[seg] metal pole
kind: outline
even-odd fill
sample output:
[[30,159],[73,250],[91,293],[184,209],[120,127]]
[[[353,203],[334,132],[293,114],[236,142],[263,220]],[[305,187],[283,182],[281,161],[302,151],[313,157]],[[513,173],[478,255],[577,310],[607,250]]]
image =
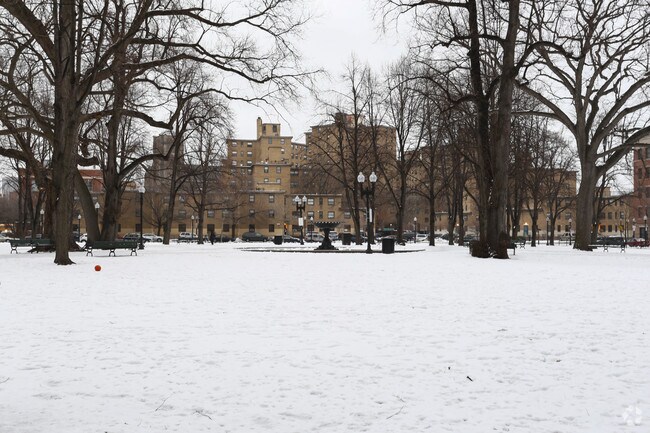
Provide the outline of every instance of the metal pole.
[[140,241],[139,248],[140,250],[144,249],[143,236],[143,199],[144,193],[140,191]]
[[369,201],[370,193],[370,189],[364,189],[362,185],[362,192],[365,196],[366,200],[366,212],[367,228],[366,226],[367,231],[366,236],[367,234],[367,246],[366,253],[371,254],[372,252],[370,244],[370,199]]

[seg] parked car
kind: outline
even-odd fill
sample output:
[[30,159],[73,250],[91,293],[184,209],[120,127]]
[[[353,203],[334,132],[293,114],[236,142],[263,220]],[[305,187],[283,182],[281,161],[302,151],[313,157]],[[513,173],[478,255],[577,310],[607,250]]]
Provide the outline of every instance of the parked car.
[[156,235],[153,233],[147,233],[143,234],[143,241],[146,242],[163,242],[163,237]]
[[247,242],[265,242],[269,239],[268,238],[262,234],[258,232],[246,232],[242,234],[242,241]]
[[429,238],[428,234],[424,233],[417,233],[416,236],[416,242],[428,242]]
[[189,232],[180,232],[178,236],[178,241],[181,242],[191,242],[193,239],[193,237],[191,233]]
[[317,232],[307,232],[304,240],[307,242],[321,242],[324,240],[324,236],[321,234]]
[[335,241],[339,240],[339,236],[337,232],[333,231],[332,230],[329,234],[329,237],[331,241]]
[[220,235],[215,235],[214,243],[215,242],[231,242],[232,240],[232,239],[229,235],[223,234],[218,234]]
[[283,235],[283,243],[299,243],[300,241],[300,239],[289,235]]
[[139,241],[140,239],[140,234],[138,233],[126,233],[128,234],[124,235],[122,239],[125,240],[132,240]]

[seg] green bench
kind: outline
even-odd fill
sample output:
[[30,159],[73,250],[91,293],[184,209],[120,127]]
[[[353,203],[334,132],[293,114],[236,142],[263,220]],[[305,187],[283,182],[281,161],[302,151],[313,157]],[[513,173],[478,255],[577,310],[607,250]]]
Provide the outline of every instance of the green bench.
[[86,244],[86,256],[90,255],[93,256],[93,250],[109,250],[109,256],[115,256],[115,250],[120,249],[130,250],[130,255],[136,254],[137,257],[138,241],[122,240],[117,240],[113,241],[88,241]]
[[14,239],[9,241],[11,248],[10,254],[14,252],[18,253],[18,248],[23,247],[30,247],[29,253],[47,251],[45,252],[49,252],[54,250],[54,246],[53,242],[49,239]]

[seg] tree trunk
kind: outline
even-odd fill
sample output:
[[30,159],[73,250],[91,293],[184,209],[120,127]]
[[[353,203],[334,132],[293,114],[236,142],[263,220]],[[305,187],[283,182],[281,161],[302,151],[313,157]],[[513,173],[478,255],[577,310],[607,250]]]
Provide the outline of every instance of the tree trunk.
[[591,230],[593,218],[593,205],[594,195],[598,178],[597,177],[597,170],[594,163],[588,162],[583,162],[581,169],[582,176],[577,197],[575,222],[576,234],[574,248],[585,251],[591,251],[590,245],[591,243]]

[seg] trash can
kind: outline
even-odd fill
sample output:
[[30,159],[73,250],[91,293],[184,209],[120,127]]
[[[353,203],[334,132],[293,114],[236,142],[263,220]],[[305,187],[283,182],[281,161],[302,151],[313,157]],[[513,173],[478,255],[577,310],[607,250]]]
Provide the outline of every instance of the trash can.
[[352,235],[351,233],[343,233],[342,236],[342,245],[351,245]]
[[279,245],[281,245],[283,242],[283,236],[281,235],[275,235],[273,239],[274,244]]
[[391,254],[395,252],[395,238],[389,237],[384,237],[386,238],[382,238],[382,253],[385,254]]

